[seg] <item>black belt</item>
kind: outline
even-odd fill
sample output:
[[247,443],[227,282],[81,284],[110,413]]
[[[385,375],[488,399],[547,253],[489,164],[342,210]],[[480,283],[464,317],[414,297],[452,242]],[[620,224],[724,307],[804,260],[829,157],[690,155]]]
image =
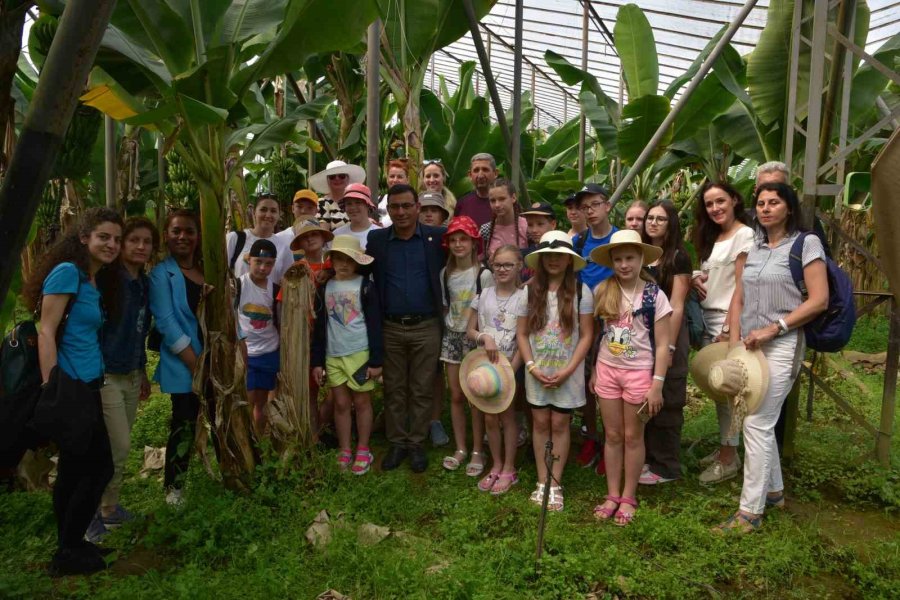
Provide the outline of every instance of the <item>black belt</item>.
[[389,322],[406,326],[410,326],[417,325],[425,321],[435,318],[434,312],[430,314],[417,314],[395,315],[386,315],[385,320]]

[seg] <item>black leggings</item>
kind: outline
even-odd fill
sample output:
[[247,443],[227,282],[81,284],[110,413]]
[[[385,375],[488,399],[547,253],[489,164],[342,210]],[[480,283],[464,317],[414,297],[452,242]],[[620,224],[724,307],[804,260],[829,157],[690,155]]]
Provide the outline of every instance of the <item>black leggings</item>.
[[58,528],[58,544],[60,549],[79,548],[82,544],[82,539],[99,505],[106,486],[112,477],[114,471],[108,434],[100,410],[100,392],[95,391],[98,415],[88,445],[82,452],[76,453],[60,448],[57,470],[57,476],[53,490],[53,506]]
[[[200,399],[195,393],[191,392],[171,394],[172,410],[172,415],[165,459],[164,484],[166,488],[173,487],[179,489],[183,487],[194,443],[196,424],[200,408]],[[214,412],[214,403],[208,394],[209,417],[210,423],[215,423]],[[218,455],[218,447],[214,426],[212,433],[215,450]]]

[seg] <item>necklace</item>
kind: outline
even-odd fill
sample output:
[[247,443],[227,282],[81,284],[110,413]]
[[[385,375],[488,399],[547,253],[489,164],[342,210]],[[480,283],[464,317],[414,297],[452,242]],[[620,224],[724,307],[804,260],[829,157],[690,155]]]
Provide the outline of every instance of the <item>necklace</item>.
[[515,294],[515,290],[509,294],[506,298],[502,300],[498,294],[496,288],[495,288],[494,292],[496,301],[497,301],[498,310],[502,319],[507,313],[507,307],[510,301]]
[[194,269],[196,265],[194,264],[189,265],[191,266],[184,266],[179,263],[179,265],[180,269],[189,271]]
[[638,293],[638,287],[641,283],[640,277],[638,277],[631,294],[627,294],[617,276],[616,281],[621,293],[624,297],[628,306],[624,311],[620,313],[620,321],[630,321],[631,318],[636,310],[636,305]]

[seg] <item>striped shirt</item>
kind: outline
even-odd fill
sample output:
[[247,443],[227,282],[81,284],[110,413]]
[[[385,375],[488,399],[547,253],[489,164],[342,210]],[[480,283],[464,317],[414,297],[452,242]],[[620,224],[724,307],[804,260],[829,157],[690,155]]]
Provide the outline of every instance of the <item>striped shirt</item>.
[[[770,248],[764,238],[758,233],[749,252],[742,276],[743,292],[743,311],[741,315],[741,334],[746,335],[751,331],[765,327],[785,317],[798,307],[803,301],[802,296],[790,273],[789,260],[790,249],[800,232],[794,232],[786,237],[774,248]],[[817,236],[811,235],[804,240],[801,264],[805,267],[815,260],[825,260],[825,253],[821,242]]]

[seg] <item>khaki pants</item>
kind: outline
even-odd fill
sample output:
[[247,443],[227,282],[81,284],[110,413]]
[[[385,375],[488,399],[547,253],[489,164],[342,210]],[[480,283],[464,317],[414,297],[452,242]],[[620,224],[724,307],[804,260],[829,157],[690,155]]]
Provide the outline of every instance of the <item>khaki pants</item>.
[[428,435],[433,397],[433,386],[436,372],[434,366],[439,358],[441,347],[441,329],[439,319],[433,318],[413,326],[406,326],[384,321],[385,359],[383,373],[386,436],[392,445],[409,448],[422,446]]
[[101,506],[105,508],[112,508],[119,502],[119,494],[123,478],[124,468],[130,448],[130,435],[136,416],[144,370],[138,369],[127,374],[106,374],[106,383],[101,389],[101,398],[105,424],[109,437],[114,473],[103,494]]

